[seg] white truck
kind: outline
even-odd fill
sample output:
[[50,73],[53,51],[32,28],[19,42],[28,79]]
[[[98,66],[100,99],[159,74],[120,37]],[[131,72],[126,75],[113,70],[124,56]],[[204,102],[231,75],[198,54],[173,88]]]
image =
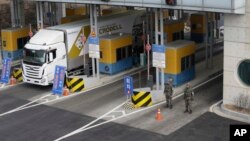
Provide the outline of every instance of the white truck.
[[[46,29],[42,29],[37,32],[24,47],[24,57],[22,61],[23,81],[31,84],[47,86],[53,83],[55,66],[58,65],[67,67],[66,75],[74,75],[82,71],[84,63],[84,54],[88,54],[88,50],[87,43],[83,45],[81,41],[83,34],[87,37],[90,33],[90,24],[88,19],[84,20],[56,26],[50,27]],[[98,18],[98,36],[102,36],[108,34],[109,32],[118,33],[116,32],[128,33],[132,33],[133,27],[137,20],[142,18],[144,11],[129,11],[127,12],[119,13]]]

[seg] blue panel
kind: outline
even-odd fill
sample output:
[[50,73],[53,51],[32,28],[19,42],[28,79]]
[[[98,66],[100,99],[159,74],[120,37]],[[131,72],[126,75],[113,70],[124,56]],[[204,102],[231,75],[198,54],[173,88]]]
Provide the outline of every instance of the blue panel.
[[205,34],[191,33],[191,40],[197,42],[195,43],[200,43],[204,42],[204,38]]
[[165,53],[165,48],[167,48],[163,45],[159,45],[153,44],[152,47],[152,51],[155,52]]
[[14,62],[14,60],[18,60],[23,58],[23,51],[21,48],[20,50],[14,51],[2,51],[3,53],[3,58],[11,58]]
[[100,63],[100,67],[99,65],[100,71],[101,73],[112,74],[110,75],[115,74],[121,72],[127,69],[129,69],[133,67],[133,57],[129,57],[129,58],[124,59],[117,62],[113,64]]
[[[178,74],[169,74],[165,73],[164,79],[165,83],[167,82],[169,78],[172,78],[173,80],[173,85],[174,87],[179,86],[185,83],[194,79],[195,77],[195,69],[193,66],[193,68],[186,70]],[[161,77],[161,74],[160,75]]]
[[11,66],[11,61],[13,61],[9,58],[5,58],[3,61],[3,66],[1,76],[0,82],[5,83],[5,84],[9,83],[10,72]]
[[124,92],[127,96],[131,96],[131,95],[133,92],[133,77],[129,76],[125,76],[127,77],[124,77]]
[[89,40],[88,38],[89,44],[94,44],[99,45],[99,41],[100,41],[98,37],[93,37],[89,36]]
[[64,82],[65,76],[65,72],[66,68],[63,66],[56,66],[54,76],[53,84],[53,88],[52,90],[53,94],[56,94],[61,95],[63,92]]

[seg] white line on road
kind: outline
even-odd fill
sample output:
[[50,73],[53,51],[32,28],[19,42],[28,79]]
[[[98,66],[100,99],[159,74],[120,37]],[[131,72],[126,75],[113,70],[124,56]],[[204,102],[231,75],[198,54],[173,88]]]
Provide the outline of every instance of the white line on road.
[[10,85],[2,84],[0,88],[0,91],[3,90],[13,87],[23,84],[23,82],[19,82],[21,83],[17,83],[14,85]]
[[[53,141],[60,141],[64,139],[77,134],[93,128],[103,125],[122,118],[127,117],[134,114],[151,109],[155,107],[157,107],[163,104],[165,104],[165,101],[163,101],[149,107],[143,108],[140,109],[130,113],[123,113],[122,115],[111,119],[100,123],[98,124],[92,125],[101,119],[105,118],[104,117],[109,115],[111,113],[116,111],[114,110],[121,108],[123,104],[127,103],[125,102],[120,105],[119,105],[110,111],[101,116],[95,120],[84,126],[78,129],[55,140]],[[224,74],[222,73],[210,79],[195,86],[193,89],[196,89],[216,79],[222,76]],[[184,95],[184,93],[181,93],[172,98],[174,99],[174,100]]]
[[[0,113],[0,117],[9,114],[20,111],[31,108],[45,104],[55,102],[61,100],[62,100],[75,96],[86,93],[95,89],[102,87],[104,87],[111,84],[119,81],[123,79],[124,78],[119,78],[121,79],[117,79],[117,80],[106,83],[103,85],[99,85],[95,87],[88,89],[84,91],[78,92],[71,95],[60,97],[57,96],[56,98],[51,100],[47,99],[43,99],[46,97],[53,96],[53,93],[49,93],[49,94],[34,100],[28,103],[16,108],[1,114]],[[147,69],[142,69],[138,71],[130,74],[128,75],[133,75],[138,73],[139,72],[145,71]],[[41,101],[44,100],[43,102],[36,103],[37,101]],[[18,85],[17,83],[16,85],[12,85],[14,86]],[[11,87],[13,86],[8,86]],[[34,104],[35,103],[37,104]]]

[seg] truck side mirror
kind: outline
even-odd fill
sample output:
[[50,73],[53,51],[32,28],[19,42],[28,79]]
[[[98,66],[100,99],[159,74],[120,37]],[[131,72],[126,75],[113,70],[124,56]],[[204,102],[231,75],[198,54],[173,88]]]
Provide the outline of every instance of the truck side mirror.
[[49,62],[53,62],[53,53],[51,51],[49,54]]

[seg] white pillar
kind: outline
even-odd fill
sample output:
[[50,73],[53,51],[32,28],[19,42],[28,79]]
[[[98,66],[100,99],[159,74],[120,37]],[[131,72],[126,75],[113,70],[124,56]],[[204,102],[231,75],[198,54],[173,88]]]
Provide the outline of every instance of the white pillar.
[[14,1],[16,0],[11,0],[10,3],[10,8],[11,12],[10,10],[11,14],[11,19],[12,27],[15,27],[16,25],[16,18],[15,20],[16,15],[15,11],[15,7],[14,4],[15,6]]
[[[158,35],[159,35],[158,32],[159,32],[158,25],[158,9],[155,9],[155,44],[159,44]],[[156,90],[159,90],[159,68],[156,67]]]
[[[161,45],[164,46],[164,32],[163,27],[164,29],[163,24],[163,12],[161,8],[160,11],[160,31],[161,41]],[[161,68],[161,90],[164,90],[164,68]]]
[[66,17],[66,4],[64,3],[62,3],[62,17]]

